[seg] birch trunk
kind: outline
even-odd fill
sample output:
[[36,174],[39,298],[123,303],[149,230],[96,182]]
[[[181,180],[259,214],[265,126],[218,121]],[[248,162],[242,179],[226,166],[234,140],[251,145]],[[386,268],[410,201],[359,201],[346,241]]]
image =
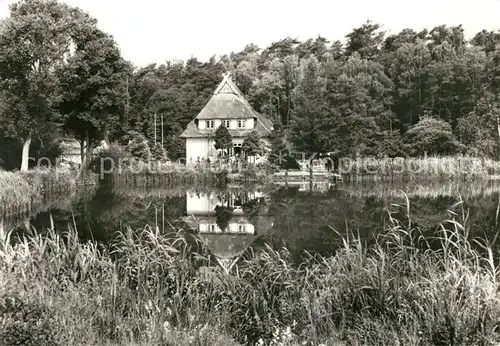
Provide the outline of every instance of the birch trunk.
[[31,134],[30,135],[29,134],[24,142],[23,147],[22,154],[21,171],[24,172],[28,171],[29,167],[29,153],[31,141],[31,139],[32,141]]
[[[498,137],[499,145],[500,148],[500,115],[497,112],[496,116],[497,126]],[[499,158],[500,160],[500,157]]]
[[89,163],[91,149],[91,145],[89,135],[87,130],[86,132],[86,147],[85,151],[84,160],[82,163],[82,172],[86,169]]
[[81,160],[81,164],[82,166],[85,158],[85,140],[81,140],[80,143],[80,152]]

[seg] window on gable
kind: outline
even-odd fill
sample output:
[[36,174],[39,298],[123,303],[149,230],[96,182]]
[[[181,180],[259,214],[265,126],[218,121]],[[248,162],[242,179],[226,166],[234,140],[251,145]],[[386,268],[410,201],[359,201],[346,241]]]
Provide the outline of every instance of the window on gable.
[[240,224],[239,226],[238,224],[238,233],[245,233],[246,229],[245,225],[244,224]]
[[230,128],[230,120],[223,120],[222,123],[222,125],[226,127],[226,128]]
[[244,119],[239,119],[238,122],[238,128],[245,128],[246,124],[246,120]]
[[211,129],[214,128],[214,120],[207,120],[206,123],[206,127],[207,129]]

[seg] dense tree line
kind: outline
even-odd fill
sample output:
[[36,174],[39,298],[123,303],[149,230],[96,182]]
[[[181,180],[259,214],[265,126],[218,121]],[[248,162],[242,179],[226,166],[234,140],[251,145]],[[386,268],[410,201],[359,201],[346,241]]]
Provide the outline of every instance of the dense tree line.
[[281,149],[294,149],[299,151],[343,155],[411,155],[460,153],[498,157],[499,140],[497,111],[500,74],[500,33],[481,31],[470,41],[466,40],[461,26],[453,27],[442,26],[418,32],[408,28],[395,35],[387,36],[378,24],[368,22],[346,35],[346,42],[330,42],[322,37],[301,42],[288,37],[263,49],[250,44],[242,51],[203,63],[193,58],[185,62],[170,62],[161,66],[152,65],[136,70],[131,79],[129,125],[152,139],[153,123],[152,113],[159,110],[165,114],[168,141],[166,150],[181,155],[182,144],[178,137],[184,127],[201,109],[220,80],[222,71],[230,71],[242,91],[255,109],[268,115],[275,124],[274,146]]
[[431,30],[414,31],[408,28],[395,35],[386,36],[378,24],[368,22],[346,35],[346,42],[331,42],[321,37],[303,42],[289,38],[274,43],[263,50],[251,43],[242,51],[203,63],[194,58],[185,62],[170,62],[161,66],[152,65],[136,70],[131,79],[129,125],[152,139],[154,129],[152,113],[162,111],[166,119],[167,151],[180,156],[183,145],[178,136],[186,125],[201,109],[220,80],[222,71],[230,71],[242,91],[255,109],[268,115],[275,124],[274,146],[281,150],[294,149],[299,151],[343,155],[411,155],[459,153],[497,157],[499,137],[498,130],[497,105],[500,56],[500,33],[483,31],[467,42],[462,27],[439,26]]
[[203,107],[226,71],[231,72],[236,82],[254,108],[272,119],[275,126],[272,140],[274,151],[286,149],[334,155],[381,155],[385,156],[459,153],[495,157],[499,155],[500,32],[481,31],[467,42],[462,26],[452,27],[442,26],[418,32],[408,28],[395,35],[385,35],[379,24],[368,22],[347,34],[345,42],[330,42],[322,36],[302,42],[288,37],[263,49],[249,43],[242,51],[201,62],[194,58],[137,68],[123,59],[113,38],[100,30],[95,20],[80,10],[49,0],[22,0],[11,6],[10,16],[2,21],[0,29],[0,158],[6,166],[20,166],[19,158],[24,149],[25,156],[57,155],[60,140],[68,136],[81,142],[82,155],[102,140],[128,145],[138,138],[149,146],[146,156],[160,158],[166,153],[171,160],[184,156],[184,142],[179,136],[187,124]]
[[238,82],[258,110],[275,115],[275,123],[295,149],[307,152],[332,153],[339,155],[409,155],[461,153],[494,157],[498,156],[498,80],[500,56],[500,33],[482,31],[467,43],[462,27],[441,26],[419,32],[407,29],[395,35],[385,36],[379,25],[368,22],[347,35],[345,43],[335,42],[331,43],[321,37],[303,42],[286,38],[257,54],[255,47],[249,45],[243,53],[234,54],[228,59],[232,64]]

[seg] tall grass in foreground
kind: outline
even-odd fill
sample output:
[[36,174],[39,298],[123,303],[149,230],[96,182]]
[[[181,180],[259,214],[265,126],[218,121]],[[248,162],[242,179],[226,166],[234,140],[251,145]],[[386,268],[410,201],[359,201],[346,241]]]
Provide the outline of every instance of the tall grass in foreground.
[[494,250],[486,241],[469,239],[466,213],[450,212],[450,220],[436,231],[435,237],[425,237],[412,225],[410,205],[403,205],[404,219],[392,219],[389,228],[368,246],[355,236],[345,236],[343,246],[331,257],[310,256],[301,266],[294,266],[286,249],[278,251],[268,248],[255,252],[240,260],[230,275],[212,264],[208,250],[188,233],[164,234],[152,228],[121,233],[108,249],[91,242],[81,243],[71,227],[63,236],[53,230],[26,236],[14,244],[4,234],[0,249],[0,345],[218,345],[256,344],[277,345],[490,345],[499,343],[500,303],[498,272]]

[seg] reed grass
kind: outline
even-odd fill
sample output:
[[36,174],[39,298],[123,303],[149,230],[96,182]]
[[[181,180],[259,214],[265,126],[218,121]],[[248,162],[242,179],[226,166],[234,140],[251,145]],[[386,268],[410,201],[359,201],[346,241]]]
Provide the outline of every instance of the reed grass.
[[110,168],[108,173],[101,174],[101,179],[124,181],[135,184],[150,185],[164,184],[166,182],[172,181],[176,183],[181,182],[194,183],[205,182],[212,182],[215,180],[225,180],[241,182],[248,181],[261,182],[270,181],[272,174],[264,168],[256,168],[256,166],[247,164],[235,166],[231,164],[227,163],[216,162],[212,164],[205,163],[200,165],[190,164],[184,165],[180,163],[148,162],[137,161],[122,167],[118,167]]
[[338,188],[343,190],[350,196],[362,198],[373,196],[381,198],[401,197],[401,191],[405,191],[408,196],[413,197],[434,198],[442,196],[461,196],[465,199],[490,196],[500,193],[500,181],[495,180],[487,181],[475,182],[468,184],[462,182],[452,181],[415,180],[406,182],[399,181],[389,184],[370,181],[364,182],[355,182],[339,185]]
[[33,199],[41,199],[43,186],[38,182],[32,184],[21,175],[15,173],[3,171],[0,170],[0,204],[1,208],[0,213],[5,214],[9,214],[16,210],[24,209],[30,206]]
[[365,179],[380,180],[419,179],[426,179],[430,178],[443,180],[454,179],[484,179],[492,176],[496,176],[500,175],[500,162],[494,160],[482,158],[465,156],[452,156],[448,157],[419,157],[397,158],[365,158],[359,157],[343,165],[340,169],[345,173],[344,177],[349,180],[361,180]]
[[137,173],[133,171],[125,170],[123,171],[112,175],[107,178],[107,182],[117,187],[122,186],[145,187],[152,187],[156,186],[167,187],[189,186],[201,188],[205,186],[224,186],[229,183],[227,171],[218,172],[206,171],[207,172],[185,170],[157,173]]
[[[346,345],[490,345],[499,343],[500,303],[498,259],[494,241],[472,239],[469,234],[467,213],[459,202],[449,213],[449,218],[431,235],[424,236],[413,224],[408,199],[405,204],[392,206],[389,226],[373,243],[367,244],[354,234],[344,235],[342,247],[329,258],[311,254],[301,265],[294,265],[287,250],[266,248],[246,254],[228,274],[218,266],[206,247],[195,236],[181,230],[167,234],[150,227],[137,231],[129,230],[119,234],[108,248],[92,242],[80,242],[73,227],[61,234],[54,230],[28,235],[14,241],[4,234],[0,246],[0,343],[9,346],[6,340],[18,341],[22,334],[24,345],[37,338],[51,341],[53,345],[95,345]],[[28,328],[35,323],[45,329]],[[403,211],[404,217],[394,218]]]
[[49,204],[51,200],[55,200],[60,198],[67,200],[69,196],[75,196],[79,188],[86,186],[96,186],[98,180],[96,175],[84,175],[77,177],[77,173],[73,171],[58,169],[58,170],[38,168],[27,172],[12,172],[0,171],[0,217],[21,214],[28,214],[40,209],[45,205]]

